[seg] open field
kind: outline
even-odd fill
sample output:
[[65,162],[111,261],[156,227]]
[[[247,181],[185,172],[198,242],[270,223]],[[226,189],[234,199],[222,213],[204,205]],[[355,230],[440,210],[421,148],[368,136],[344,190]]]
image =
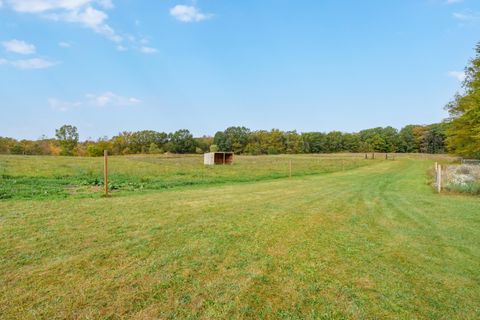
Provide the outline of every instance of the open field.
[[[268,181],[268,164],[275,168],[276,161],[285,162],[285,157],[265,157],[262,171],[252,164],[224,167],[209,168],[227,181],[235,181],[235,173],[246,173],[253,168],[263,172],[260,179],[250,172],[250,182],[233,184],[208,184],[133,195],[126,192],[108,199],[71,197],[36,200],[7,199],[0,202],[0,319],[65,319],[117,318],[150,319],[164,318],[213,319],[217,318],[352,319],[392,318],[403,319],[478,319],[480,315],[480,203],[478,197],[434,194],[427,171],[431,168],[432,160],[401,157],[395,161],[364,161],[345,171],[338,170],[338,156],[326,156],[320,160],[312,157],[293,157],[294,161],[304,164],[302,174],[287,180],[285,171]],[[54,174],[51,158],[34,158],[36,165],[20,157],[4,169],[10,174],[46,176]],[[72,159],[65,159],[61,166],[64,177],[81,168],[100,170],[98,159],[79,159],[82,164],[71,168]],[[139,177],[152,171],[151,164],[170,160],[149,158],[135,159],[135,165],[122,169],[131,172],[140,164]],[[319,161],[331,169],[315,174],[307,168],[319,168]],[[188,162],[194,172],[193,158],[185,157],[171,163]],[[169,168],[163,177],[173,176],[174,169]],[[13,158],[2,157],[3,163]],[[117,159],[129,163],[131,159]]]
[[[277,319],[479,319],[480,313],[480,198],[471,196],[434,194],[428,173],[433,161],[405,157],[394,161],[370,161],[349,170],[298,176],[291,179],[275,179],[233,184],[208,184],[133,195],[128,193],[110,198],[83,198],[73,197],[37,200],[7,199],[0,202],[0,319],[179,319],[254,318]],[[21,160],[7,168],[7,174],[28,175],[34,168]],[[100,168],[95,159],[78,159],[79,167]],[[51,166],[39,160],[38,177],[50,173]],[[155,159],[134,162],[147,169]],[[227,180],[232,178],[223,166],[220,170]],[[64,166],[73,165],[74,159],[65,159]]]
[[[233,166],[223,166],[207,167],[203,165],[203,155],[190,155],[122,156],[109,158],[110,188],[119,194],[152,190],[157,190],[197,185],[205,185],[268,180],[289,177],[289,162],[292,161],[292,176],[302,176],[348,170],[372,163],[363,159],[362,155],[346,155],[258,156],[238,156]],[[97,197],[101,195],[100,188],[103,183],[103,158],[8,156],[0,156],[0,199],[34,199],[63,198],[71,196],[82,197]]]

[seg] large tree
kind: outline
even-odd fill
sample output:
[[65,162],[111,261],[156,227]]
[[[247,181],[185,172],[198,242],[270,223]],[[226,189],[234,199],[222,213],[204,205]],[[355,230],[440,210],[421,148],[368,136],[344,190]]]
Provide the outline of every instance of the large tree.
[[183,129],[177,131],[174,133],[169,135],[171,147],[170,151],[181,154],[188,153],[194,153],[196,148],[196,142],[189,130]]
[[453,101],[449,103],[446,107],[450,114],[449,123],[449,127],[447,131],[447,143],[449,150],[459,155],[466,157],[471,157],[480,158],[480,42],[476,48],[476,56],[465,69],[466,78],[463,84],[464,92],[456,95]]
[[243,127],[228,127],[225,131],[216,133],[214,139],[214,144],[218,146],[221,151],[232,151],[236,153],[243,153],[248,143],[251,132],[249,128]]
[[65,125],[60,128],[56,130],[56,137],[59,142],[61,149],[60,155],[67,156],[72,156],[74,150],[77,145],[79,140],[79,136],[78,131],[76,127],[71,125]]

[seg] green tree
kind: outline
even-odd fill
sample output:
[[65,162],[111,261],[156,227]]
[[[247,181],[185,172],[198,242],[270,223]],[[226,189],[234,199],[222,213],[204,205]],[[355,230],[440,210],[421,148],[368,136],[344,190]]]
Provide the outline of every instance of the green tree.
[[326,146],[327,152],[331,153],[335,153],[340,152],[344,150],[343,141],[343,136],[342,132],[336,131],[331,131],[333,132],[329,132],[326,136]]
[[134,152],[130,149],[132,140],[132,133],[127,131],[124,131],[115,136],[111,139],[112,145],[112,153],[116,155],[129,154]]
[[433,154],[445,153],[446,128],[446,124],[440,123],[438,124],[434,124],[427,126],[427,130],[426,130],[423,138],[422,147],[421,145],[422,152]]
[[476,48],[476,57],[470,61],[469,65],[465,69],[466,78],[463,84],[464,94],[457,94],[452,102],[445,107],[450,113],[449,124],[447,131],[447,143],[449,150],[459,155],[466,157],[471,157],[480,158],[480,42]]
[[310,153],[323,153],[327,152],[327,146],[326,148],[327,143],[326,134],[319,132],[307,132],[309,133],[304,133],[302,134],[302,138],[304,142],[305,150],[305,152]]
[[11,153],[11,148],[18,142],[14,139],[5,137],[0,137],[0,154],[6,154]]
[[56,130],[56,134],[55,135],[61,147],[61,151],[60,155],[67,156],[73,156],[73,151],[77,145],[79,140],[79,136],[78,131],[76,127],[71,125],[65,125],[60,128]]
[[221,151],[232,151],[238,154],[244,153],[246,147],[248,143],[251,132],[249,128],[243,127],[228,127],[225,131],[216,133],[214,139],[214,143],[219,147]]
[[301,135],[300,135],[295,131],[288,131],[283,135],[285,136],[286,152],[288,154],[296,154],[303,153],[304,151],[304,142]]
[[196,149],[196,142],[189,130],[183,129],[184,130],[179,130],[169,136],[170,137],[171,149],[170,151],[181,154],[188,153],[194,153]]
[[343,135],[343,143],[344,151],[353,152],[353,153],[360,152],[360,145],[361,141],[359,135],[357,134],[347,133]]
[[152,143],[156,144],[160,150],[168,141],[168,135],[163,132],[158,132],[150,130],[143,130],[141,131],[135,132],[131,134],[128,147],[131,153],[148,153],[149,150]]
[[158,154],[163,153],[163,150],[159,148],[157,144],[152,142],[150,145],[148,152],[150,154]]
[[399,135],[399,142],[398,151],[404,153],[416,153],[420,152],[420,144],[416,136],[416,130],[422,126],[414,125],[408,125],[406,126],[400,130]]

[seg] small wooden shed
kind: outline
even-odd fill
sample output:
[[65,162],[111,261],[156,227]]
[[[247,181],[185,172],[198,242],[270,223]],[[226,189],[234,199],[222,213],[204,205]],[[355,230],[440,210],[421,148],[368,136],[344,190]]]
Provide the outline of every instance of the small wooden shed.
[[217,165],[232,164],[234,160],[234,153],[232,152],[212,152],[210,153],[205,153],[204,156],[204,165]]

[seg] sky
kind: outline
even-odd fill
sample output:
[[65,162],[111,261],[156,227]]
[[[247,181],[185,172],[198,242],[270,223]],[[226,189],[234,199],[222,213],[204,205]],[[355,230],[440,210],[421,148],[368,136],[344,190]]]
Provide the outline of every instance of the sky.
[[54,137],[55,129],[65,124],[77,125],[81,139],[112,136],[122,131],[151,130],[170,132],[186,127],[196,136],[211,135],[230,126],[245,126],[254,130],[275,128],[302,132],[335,130],[354,132],[367,128],[390,125],[397,128],[410,124],[427,124],[442,121],[447,115],[443,107],[461,87],[464,67],[473,56],[476,43],[480,41],[480,0],[126,0],[0,0],[0,135],[23,139],[36,139],[43,135]]

